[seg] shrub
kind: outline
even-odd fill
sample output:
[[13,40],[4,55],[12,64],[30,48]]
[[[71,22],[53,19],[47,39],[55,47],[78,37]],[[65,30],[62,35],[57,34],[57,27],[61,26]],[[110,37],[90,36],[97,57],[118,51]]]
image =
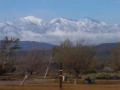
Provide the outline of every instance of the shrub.
[[84,74],[90,74],[95,73],[97,72],[93,69],[88,69],[90,70],[85,70],[80,73]]
[[96,74],[95,78],[96,76],[96,79],[120,79],[120,75],[115,73],[110,73],[103,72]]
[[108,67],[104,67],[102,71],[103,72],[110,73],[114,71],[112,68]]

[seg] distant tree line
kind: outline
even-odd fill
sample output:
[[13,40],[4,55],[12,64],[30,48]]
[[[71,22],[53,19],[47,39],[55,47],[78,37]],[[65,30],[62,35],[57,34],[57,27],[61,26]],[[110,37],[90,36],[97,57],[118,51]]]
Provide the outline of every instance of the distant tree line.
[[[17,74],[24,76],[24,78],[20,85],[23,85],[25,81],[30,75],[35,74],[45,74],[47,68],[49,67],[49,69],[46,74],[46,75],[50,75],[59,74],[59,64],[62,63],[63,65],[63,73],[67,75],[68,76],[73,76],[74,80],[75,79],[74,83],[76,84],[78,79],[82,73],[86,74],[91,73],[96,73],[106,68],[107,67],[113,70],[113,72],[118,72],[120,69],[120,43],[118,43],[117,47],[111,51],[111,57],[109,60],[103,61],[98,60],[95,58],[95,54],[96,54],[94,49],[95,45],[84,44],[84,41],[79,41],[74,44],[68,39],[62,42],[61,43],[59,46],[55,46],[52,50],[48,50],[44,51],[37,48],[36,49],[32,49],[28,51],[21,52],[20,49],[23,48],[18,45],[19,39],[20,38],[14,38],[8,39],[10,38],[6,37],[4,39],[0,41],[0,76],[6,76],[10,77],[10,75],[19,75]],[[57,75],[58,77],[60,76],[58,75]],[[48,53],[49,52],[51,53]]]

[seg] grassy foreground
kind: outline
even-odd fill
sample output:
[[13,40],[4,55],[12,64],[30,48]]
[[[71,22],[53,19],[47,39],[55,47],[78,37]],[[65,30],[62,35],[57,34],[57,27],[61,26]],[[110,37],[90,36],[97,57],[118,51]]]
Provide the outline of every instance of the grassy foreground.
[[73,81],[69,82],[63,82],[63,88],[61,89],[59,87],[59,81],[44,82],[44,83],[35,82],[23,85],[24,86],[14,85],[0,85],[0,90],[116,90],[120,90],[120,80],[96,80],[95,84],[86,84],[82,82],[84,81],[80,79],[79,81],[78,79],[78,84],[76,85],[73,84]]
[[[81,85],[83,84],[77,85],[70,84],[68,85],[63,85],[63,86],[62,90],[120,90],[120,85]],[[57,85],[26,85],[22,86],[12,85],[0,85],[0,90],[60,90],[59,87],[59,85],[55,84]]]

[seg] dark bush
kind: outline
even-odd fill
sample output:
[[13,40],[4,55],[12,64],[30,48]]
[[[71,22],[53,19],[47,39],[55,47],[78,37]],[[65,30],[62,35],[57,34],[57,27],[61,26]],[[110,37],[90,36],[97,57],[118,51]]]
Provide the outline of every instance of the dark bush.
[[95,83],[95,79],[91,77],[87,77],[84,79],[86,84],[94,84]]
[[120,75],[115,73],[107,73],[101,72],[103,73],[99,73],[96,75],[96,79],[110,79],[108,80],[115,79],[120,79]]
[[84,74],[90,74],[95,73],[97,72],[93,69],[89,69],[91,70],[85,70],[80,73]]
[[2,68],[4,67],[1,65],[0,66],[0,76],[5,74],[6,72],[6,70]]

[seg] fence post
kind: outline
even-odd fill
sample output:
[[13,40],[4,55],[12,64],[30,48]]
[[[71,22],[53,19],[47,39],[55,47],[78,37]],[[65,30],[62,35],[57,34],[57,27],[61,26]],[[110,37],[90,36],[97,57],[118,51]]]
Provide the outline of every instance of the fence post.
[[60,63],[60,89],[62,89],[62,63]]

